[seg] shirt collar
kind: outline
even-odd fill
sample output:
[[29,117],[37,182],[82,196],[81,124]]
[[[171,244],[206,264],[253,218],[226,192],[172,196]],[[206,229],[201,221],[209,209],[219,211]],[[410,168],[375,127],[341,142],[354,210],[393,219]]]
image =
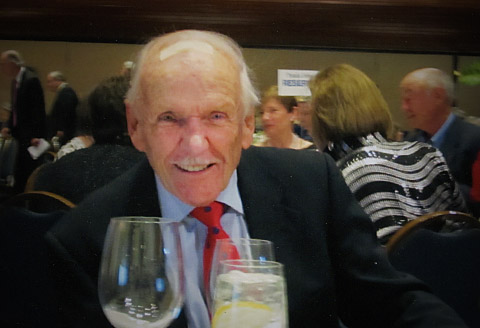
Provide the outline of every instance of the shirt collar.
[[26,68],[23,66],[22,66],[15,79],[17,83],[17,85],[21,83],[23,75],[24,71],[25,73]]
[[437,148],[439,148],[443,142],[445,138],[446,132],[453,122],[455,117],[454,113],[450,113],[447,119],[441,127],[431,138],[432,144]]
[[58,86],[57,91],[59,91],[68,86],[69,85],[65,82],[63,82]]
[[[176,221],[180,221],[186,217],[192,211],[194,207],[183,202],[174,195],[165,189],[159,177],[155,174],[156,183],[160,205],[162,210],[162,216]],[[225,204],[238,213],[243,215],[243,207],[237,185],[237,171],[235,170],[232,175],[227,186],[219,195],[216,200]]]

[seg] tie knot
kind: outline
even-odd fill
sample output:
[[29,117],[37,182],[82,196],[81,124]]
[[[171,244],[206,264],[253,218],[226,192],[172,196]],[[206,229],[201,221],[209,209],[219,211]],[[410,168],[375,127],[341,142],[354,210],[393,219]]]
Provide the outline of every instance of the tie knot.
[[208,227],[219,227],[221,218],[224,212],[224,204],[219,202],[215,201],[204,207],[198,207],[191,211],[191,215]]

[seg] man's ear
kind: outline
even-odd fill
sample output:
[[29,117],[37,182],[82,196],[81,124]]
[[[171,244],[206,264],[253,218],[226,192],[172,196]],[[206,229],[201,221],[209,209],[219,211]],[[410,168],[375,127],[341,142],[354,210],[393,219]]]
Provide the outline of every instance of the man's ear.
[[245,117],[244,122],[242,134],[242,146],[245,150],[246,149],[252,144],[253,140],[253,135],[255,128],[255,118],[254,114],[250,114]]
[[436,87],[431,90],[432,94],[437,101],[443,102],[447,101],[447,96],[446,91],[444,88],[438,87]]
[[128,100],[125,100],[126,112],[127,126],[129,135],[131,139],[133,146],[140,151],[145,151],[145,145],[142,132],[139,126],[139,121],[134,110]]

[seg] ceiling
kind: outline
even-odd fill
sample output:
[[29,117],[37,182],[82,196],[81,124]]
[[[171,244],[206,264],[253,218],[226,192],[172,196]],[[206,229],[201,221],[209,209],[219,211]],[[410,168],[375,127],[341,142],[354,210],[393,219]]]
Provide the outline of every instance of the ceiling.
[[189,28],[214,30],[229,35],[243,46],[252,47],[276,47],[408,52],[462,54],[471,55],[480,55],[480,0],[348,0],[344,1],[300,0],[223,1],[113,0],[16,0],[1,5],[0,20],[0,39],[17,40],[39,40],[130,43],[142,43],[152,37],[164,32]]

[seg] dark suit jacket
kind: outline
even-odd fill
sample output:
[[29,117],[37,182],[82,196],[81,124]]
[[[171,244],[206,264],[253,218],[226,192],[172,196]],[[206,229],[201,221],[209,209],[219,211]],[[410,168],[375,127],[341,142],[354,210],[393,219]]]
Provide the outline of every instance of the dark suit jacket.
[[48,118],[49,132],[49,138],[50,138],[56,135],[57,131],[63,131],[65,136],[61,139],[62,144],[73,138],[75,132],[76,114],[76,108],[78,104],[78,98],[75,92],[71,87],[67,85],[59,90],[57,94],[50,114]]
[[17,90],[16,105],[15,104],[17,115],[17,123],[16,127],[13,127],[13,115],[10,115],[7,125],[11,130],[12,136],[18,140],[21,148],[29,147],[31,138],[37,138],[46,137],[46,119],[44,97],[43,90],[36,74],[31,69],[26,68],[19,86]]
[[[450,309],[426,291],[426,287],[414,278],[394,271],[387,259],[384,249],[378,244],[372,223],[355,200],[331,158],[314,151],[301,151],[251,147],[243,153],[238,169],[238,185],[245,213],[245,218],[251,237],[272,240],[275,245],[276,258],[285,265],[287,285],[290,327],[338,327],[338,315],[350,327],[464,327]],[[149,164],[145,161],[100,190],[92,194],[66,216],[46,235],[51,251],[51,263],[63,312],[61,317],[68,320],[67,327],[108,327],[97,299],[97,280],[102,247],[109,220],[112,216],[127,215],[161,216],[153,172]],[[174,326],[185,327],[184,323],[177,320]]]

